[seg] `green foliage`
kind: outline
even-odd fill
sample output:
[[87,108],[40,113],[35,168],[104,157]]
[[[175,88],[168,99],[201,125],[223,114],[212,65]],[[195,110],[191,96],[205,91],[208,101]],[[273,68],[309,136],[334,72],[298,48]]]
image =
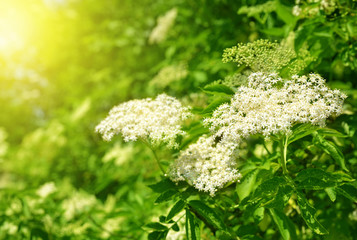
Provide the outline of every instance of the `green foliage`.
[[[282,0],[272,1],[194,1],[182,0],[166,1],[132,0],[30,1],[13,0],[0,3],[0,66],[0,103],[2,112],[0,116],[0,239],[71,239],[75,240],[88,239],[258,239],[357,239],[357,137],[356,42],[357,2],[350,0],[335,0],[333,6],[320,6],[321,2],[301,1],[298,5],[302,13],[294,16],[292,2]],[[342,116],[329,118],[325,127],[308,124],[295,124],[289,136],[273,135],[268,139],[257,133],[241,142],[237,157],[237,168],[242,175],[240,182],[229,182],[213,197],[192,187],[189,183],[174,183],[161,173],[150,149],[140,143],[125,143],[118,137],[111,143],[102,142],[94,132],[95,127],[111,107],[129,99],[152,97],[163,92],[181,99],[185,105],[191,105],[195,117],[184,123],[183,130],[188,133],[178,139],[179,150],[167,150],[160,146],[154,150],[165,171],[179,154],[203,135],[211,134],[209,129],[201,122],[223,104],[229,104],[238,87],[247,86],[247,80],[252,71],[276,72],[285,79],[294,74],[320,73],[331,87],[341,89],[348,95]],[[150,40],[162,17],[171,12],[177,12],[158,42]],[[14,14],[15,20],[5,18],[8,10]],[[20,35],[27,29],[31,29],[31,34]],[[19,40],[24,41],[22,45],[15,45]]]

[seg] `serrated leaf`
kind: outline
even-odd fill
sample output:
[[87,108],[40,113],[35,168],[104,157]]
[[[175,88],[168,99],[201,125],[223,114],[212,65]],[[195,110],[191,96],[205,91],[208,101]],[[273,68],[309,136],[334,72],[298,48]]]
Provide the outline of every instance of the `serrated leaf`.
[[168,190],[171,189],[175,189],[175,185],[172,181],[167,178],[165,178],[159,182],[155,184],[154,184],[147,186],[152,189],[154,192],[159,193],[163,193]]
[[201,113],[202,115],[203,113],[203,115],[212,113],[213,111],[221,105],[225,103],[230,102],[231,98],[229,97],[220,97],[216,99],[207,106]]
[[334,202],[336,199],[336,192],[335,188],[331,187],[329,187],[325,189],[325,191],[329,197],[332,202]]
[[265,203],[261,205],[267,208],[283,209],[287,204],[292,194],[293,190],[293,189],[291,186],[287,185],[282,185],[281,187],[280,185],[276,195],[271,199],[273,200],[266,201],[269,199],[265,198],[263,200]]
[[281,211],[274,209],[269,209],[271,215],[278,228],[281,235],[284,240],[293,240],[297,239],[296,230],[294,225],[290,219]]
[[179,200],[171,209],[169,213],[166,218],[166,221],[169,221],[170,220],[185,208],[186,204],[183,200]]
[[319,147],[325,152],[331,156],[340,166],[343,170],[348,171],[348,170],[345,165],[345,160],[344,156],[339,148],[332,142],[325,139],[321,136],[317,134],[315,137],[317,141],[318,144],[316,145]]
[[158,222],[151,222],[147,224],[146,223],[145,227],[157,230],[162,230],[160,231],[168,229],[167,227],[162,224]]
[[231,88],[225,85],[221,84],[214,84],[206,86],[203,89],[204,92],[213,94],[222,93],[229,95],[234,95],[235,93]]
[[345,184],[343,185],[336,188],[336,189],[338,193],[346,197],[356,203],[357,201],[357,189],[354,185],[350,184]]
[[296,125],[292,130],[292,134],[289,136],[288,143],[289,144],[302,138],[311,134],[316,131],[317,127],[310,124],[303,124],[299,125]]
[[315,217],[316,211],[314,207],[310,205],[305,196],[301,192],[297,192],[297,202],[298,204],[303,218],[308,227],[316,233],[322,235],[328,234],[328,231],[319,223]]
[[331,174],[321,169],[309,168],[310,169],[305,169],[298,173],[296,178],[295,179],[296,182],[298,182],[297,186],[301,189],[318,190],[322,190],[326,188],[335,186],[337,183],[337,178]]
[[211,208],[201,201],[199,200],[191,200],[189,203],[189,205],[195,213],[203,218],[202,220],[204,219],[206,223],[210,225],[216,229],[226,229],[226,227],[224,223],[218,214]]
[[199,240],[200,238],[200,229],[198,224],[195,220],[195,218],[187,208],[186,210],[186,236],[188,240]]
[[287,184],[285,179],[282,177],[274,177],[260,184],[254,193],[254,197],[257,198],[264,198],[268,196],[271,196],[276,194],[280,186],[283,186]]
[[307,168],[298,173],[295,179],[295,181],[299,181],[300,182],[310,178],[317,178],[326,181],[333,181],[333,182],[337,180],[337,178],[331,174],[321,169],[315,168]]
[[159,196],[155,201],[155,203],[160,203],[171,200],[173,196],[174,196],[178,193],[177,191],[173,189],[170,189],[166,191]]

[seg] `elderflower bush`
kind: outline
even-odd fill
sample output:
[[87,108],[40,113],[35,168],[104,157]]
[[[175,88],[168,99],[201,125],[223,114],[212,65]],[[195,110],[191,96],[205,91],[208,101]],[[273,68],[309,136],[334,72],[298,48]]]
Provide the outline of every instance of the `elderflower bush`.
[[[283,239],[296,239],[304,234],[294,228],[291,218],[302,218],[314,237],[330,233],[315,215],[316,211],[304,190],[323,190],[333,203],[339,194],[355,202],[357,189],[354,179],[348,174],[348,170],[343,154],[337,145],[327,138],[337,138],[345,136],[334,129],[326,127],[327,120],[336,118],[343,113],[343,104],[347,96],[339,90],[328,87],[324,78],[316,73],[305,75],[296,75],[291,69],[302,71],[307,65],[306,61],[295,69],[297,56],[293,49],[278,43],[272,43],[267,40],[259,40],[252,43],[242,44],[225,50],[223,54],[223,62],[233,61],[244,67],[239,70],[244,71],[222,81],[218,81],[203,88],[204,92],[211,95],[209,104],[202,108],[184,108],[177,100],[165,95],[158,95],[157,100],[164,96],[172,101],[161,101],[158,107],[149,107],[142,111],[142,104],[153,104],[151,99],[129,101],[120,105],[110,112],[109,116],[95,128],[109,140],[115,133],[121,133],[126,141],[158,134],[154,147],[150,147],[163,175],[162,181],[149,187],[160,195],[155,202],[159,203],[175,200],[176,202],[166,216],[160,216],[159,221],[150,223],[145,226],[153,230],[149,235],[149,239],[165,239],[171,231],[180,231],[178,223],[184,215],[186,219],[185,231],[187,239],[195,239],[209,230],[217,239],[237,239],[248,234],[239,230],[246,224],[250,224],[243,219],[227,220],[234,218],[234,211],[244,214],[254,214],[262,221],[266,221],[268,212]],[[167,167],[167,162],[162,160],[156,152],[163,152],[158,143],[168,142],[162,131],[157,129],[170,129],[173,122],[180,131],[166,130],[174,140],[176,135],[182,135],[172,150],[171,164]],[[314,161],[313,155],[323,157],[335,162],[340,171],[328,171],[322,166],[295,168],[296,161]],[[188,109],[192,109],[196,116],[185,123],[181,115],[188,116]],[[177,111],[166,116],[170,111],[158,112],[171,107],[173,100],[177,105]],[[126,132],[122,123],[138,131]],[[159,121],[159,127],[155,115],[165,116],[165,121]],[[221,84],[228,81],[232,87]],[[303,146],[294,145],[303,140]],[[263,228],[255,231],[264,232]],[[212,208],[213,204],[220,207]],[[285,208],[291,209],[284,213]]]

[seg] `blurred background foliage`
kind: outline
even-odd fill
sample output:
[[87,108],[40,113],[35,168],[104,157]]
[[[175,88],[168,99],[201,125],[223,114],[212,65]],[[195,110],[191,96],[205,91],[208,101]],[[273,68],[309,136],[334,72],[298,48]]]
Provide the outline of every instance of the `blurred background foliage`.
[[[200,88],[210,83],[240,71],[234,64],[224,64],[221,59],[223,50],[240,42],[247,42],[262,38],[288,42],[297,52],[307,49],[316,60],[309,65],[307,72],[319,72],[327,79],[330,86],[341,88],[349,95],[347,103],[349,115],[336,122],[350,131],[349,146],[355,146],[356,119],[353,115],[356,109],[357,50],[356,1],[337,1],[342,7],[327,11],[319,9],[315,15],[308,13],[315,5],[309,1],[301,3],[302,15],[294,16],[292,11],[295,4],[290,1],[173,0],[169,1],[133,0],[13,0],[0,2],[0,239],[146,239],[148,232],[143,226],[169,210],[165,205],[153,206],[156,197],[147,186],[158,179],[160,174],[146,146],[125,143],[119,138],[110,143],[103,142],[93,130],[111,107],[129,99],[151,97],[163,92],[182,99],[186,104],[202,106],[206,104]],[[356,179],[357,150],[347,146],[349,153],[351,172]],[[172,235],[172,239],[181,239]]]

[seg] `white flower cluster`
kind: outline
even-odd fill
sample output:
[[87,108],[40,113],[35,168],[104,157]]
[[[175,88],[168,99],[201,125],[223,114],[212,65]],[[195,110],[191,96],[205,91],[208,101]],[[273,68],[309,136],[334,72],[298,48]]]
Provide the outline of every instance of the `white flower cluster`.
[[174,23],[177,16],[177,10],[178,9],[174,8],[165,13],[165,15],[161,16],[158,18],[156,27],[153,29],[149,37],[149,43],[153,44],[154,43],[160,43],[166,39],[168,32]]
[[154,86],[157,88],[163,89],[180,80],[187,77],[188,73],[187,64],[185,63],[179,63],[181,64],[174,65],[170,65],[162,68],[156,76],[151,80],[150,85]]
[[39,188],[36,192],[36,194],[40,196],[41,198],[45,198],[51,194],[57,191],[57,188],[54,182],[50,182],[46,183]]
[[212,117],[204,120],[205,124],[210,126],[210,130],[217,136],[222,137],[222,142],[240,142],[242,139],[255,134],[260,133],[267,137],[272,134],[282,133],[289,134],[294,123],[308,123],[323,126],[326,120],[329,116],[341,114],[343,101],[347,97],[338,90],[331,90],[325,84],[325,80],[320,76],[316,74],[311,74],[308,76],[300,76],[294,75],[291,80],[285,82],[275,74],[270,74],[258,72],[251,74],[248,78],[248,87],[243,86],[238,89],[230,104],[224,104],[214,111]]
[[214,138],[210,136],[211,137],[201,136],[195,144],[191,144],[186,150],[181,152],[178,158],[170,168],[169,176],[174,181],[186,181],[191,184],[197,189],[201,191],[209,192],[211,196],[214,196],[216,191],[220,188],[223,188],[227,183],[239,181],[241,175],[235,167],[236,163],[235,159],[236,157],[236,151],[237,145],[233,143],[227,143],[223,144],[215,142]]
[[114,135],[121,133],[124,138],[124,141],[135,141],[139,139],[149,140],[153,145],[157,145],[161,143],[167,143],[169,147],[173,148],[177,147],[176,139],[177,135],[183,135],[186,133],[181,130],[181,123],[191,115],[189,108],[185,107],[176,99],[165,94],[161,94],[154,100],[150,98],[139,100],[132,100],[121,104],[115,107],[109,112],[109,116],[105,119],[96,127],[96,131],[102,134],[105,140],[110,141]]
[[292,12],[293,15],[303,17],[301,18],[308,17],[313,17],[319,14],[320,9],[321,10],[326,14],[332,14],[338,7],[338,3],[337,5],[336,0],[306,0],[300,1],[302,0],[296,0],[295,3],[296,5],[293,7]]

